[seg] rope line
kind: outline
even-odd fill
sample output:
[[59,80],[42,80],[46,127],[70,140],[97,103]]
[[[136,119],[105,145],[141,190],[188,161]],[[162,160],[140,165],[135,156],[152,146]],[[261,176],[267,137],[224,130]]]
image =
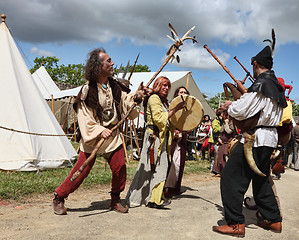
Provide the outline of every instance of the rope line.
[[0,127],[0,128],[5,130],[19,133],[32,135],[43,136],[71,136],[75,134],[47,134],[37,133],[22,131],[14,129],[1,126]]

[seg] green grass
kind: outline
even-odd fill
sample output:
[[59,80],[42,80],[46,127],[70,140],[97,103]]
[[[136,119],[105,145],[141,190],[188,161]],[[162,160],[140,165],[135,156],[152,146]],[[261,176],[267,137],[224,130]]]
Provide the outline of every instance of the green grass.
[[[0,198],[5,199],[20,200],[25,198],[32,194],[53,193],[55,189],[59,186],[70,172],[73,167],[69,167],[65,168],[55,169],[42,171],[38,174],[35,172],[27,172],[5,171],[0,171]],[[82,184],[83,189],[85,187],[89,188],[94,187],[100,184],[111,184],[111,171],[108,164],[100,163],[105,160],[101,157],[97,157],[97,160],[94,165],[88,176]],[[190,174],[208,172],[208,168],[211,162],[205,161],[186,161],[184,174]],[[138,162],[136,161],[131,161],[127,166],[127,180],[132,180],[134,176]]]

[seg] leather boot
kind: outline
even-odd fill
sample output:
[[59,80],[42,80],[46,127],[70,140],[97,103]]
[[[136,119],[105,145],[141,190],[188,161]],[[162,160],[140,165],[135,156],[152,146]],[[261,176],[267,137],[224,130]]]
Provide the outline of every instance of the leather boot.
[[282,229],[282,223],[280,222],[273,222],[271,221],[258,219],[257,224],[259,226],[267,230],[269,230],[276,233],[281,233]]
[[123,207],[120,202],[120,193],[112,193],[111,191],[111,197],[110,208],[108,209],[112,210],[122,213],[128,213],[128,206]]
[[213,226],[212,230],[219,233],[232,236],[239,237],[245,237],[245,224],[240,224],[233,223],[229,224],[220,226]]
[[55,214],[60,215],[65,215],[67,214],[67,210],[64,205],[64,198],[59,197],[57,193],[54,193],[54,197],[52,205],[53,205],[53,209]]

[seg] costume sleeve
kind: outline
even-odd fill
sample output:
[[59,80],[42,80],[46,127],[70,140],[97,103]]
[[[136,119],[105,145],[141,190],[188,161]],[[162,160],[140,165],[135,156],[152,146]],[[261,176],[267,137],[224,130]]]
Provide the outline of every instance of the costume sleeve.
[[219,120],[217,118],[212,121],[212,126],[211,124],[214,133],[218,133],[219,132],[221,128]]
[[265,106],[264,96],[261,93],[257,92],[249,92],[251,93],[246,93],[241,96],[241,98],[236,101],[232,102],[228,110],[228,114],[232,117],[238,120],[244,120],[253,116],[262,110]]
[[223,123],[222,127],[221,128],[220,132],[224,132],[224,131],[228,134],[234,133],[233,132],[233,125],[231,121],[228,123]]
[[162,103],[158,95],[155,94],[151,96],[148,101],[148,106],[150,109],[152,117],[153,123],[158,127],[161,137],[161,133],[165,132],[167,128],[168,118],[168,112],[163,112]]
[[78,115],[77,113],[79,128],[80,128],[80,132],[84,142],[88,145],[93,146],[96,144],[96,141],[101,132],[106,128],[102,126],[101,126],[99,122],[95,118],[96,114],[91,108],[87,107],[85,103],[81,101],[78,106]]
[[[125,114],[126,114],[134,102],[134,97],[135,93],[131,93],[127,94],[126,92],[122,91],[121,98],[122,106],[121,104],[122,109],[121,111]],[[139,106],[136,106],[131,112],[129,116],[130,119],[132,120],[136,118],[138,116],[140,108]]]

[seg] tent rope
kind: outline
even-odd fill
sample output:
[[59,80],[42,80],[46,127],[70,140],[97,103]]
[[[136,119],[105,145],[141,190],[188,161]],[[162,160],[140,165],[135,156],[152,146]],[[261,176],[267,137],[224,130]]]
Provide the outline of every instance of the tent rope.
[[0,128],[5,130],[19,133],[27,134],[31,135],[44,136],[71,136],[75,134],[49,134],[37,133],[22,131],[10,128],[4,127],[5,126],[0,126]]

